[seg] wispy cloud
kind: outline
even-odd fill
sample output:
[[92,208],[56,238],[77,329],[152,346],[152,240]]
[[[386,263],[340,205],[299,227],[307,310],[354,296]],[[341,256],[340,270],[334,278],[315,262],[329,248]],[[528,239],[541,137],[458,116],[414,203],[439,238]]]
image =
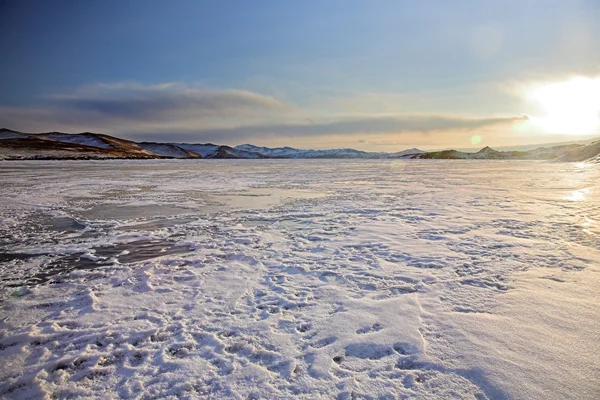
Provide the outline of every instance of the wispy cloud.
[[398,115],[396,116],[375,116],[319,123],[270,124],[211,129],[195,129],[194,134],[203,137],[215,137],[236,139],[261,135],[294,137],[295,136],[341,135],[395,133],[399,134],[408,132],[430,134],[434,132],[439,132],[459,130],[468,130],[501,125],[507,125],[527,120],[527,117],[485,118],[468,118],[428,115],[408,116]]
[[403,135],[409,133],[428,136],[445,135],[451,132],[506,126],[525,120],[526,117],[503,117],[475,118],[447,115],[358,114],[341,117],[331,117],[327,120],[321,115],[315,118],[295,105],[282,102],[274,97],[243,90],[208,90],[178,83],[168,83],[156,85],[144,85],[136,83],[120,83],[116,84],[99,84],[82,87],[70,93],[47,96],[48,104],[35,108],[11,107],[0,108],[0,125],[15,129],[32,132],[59,130],[69,132],[94,131],[115,134],[139,140],[184,141],[210,141],[222,143],[237,143],[245,141],[258,141],[268,144],[269,139],[284,138],[292,142],[296,139],[366,135]]
[[191,87],[178,83],[169,83],[147,86],[135,83],[122,83],[118,84],[99,84],[83,87],[73,93],[49,96],[55,100],[56,106],[98,115],[105,118],[129,120],[149,119],[156,120],[183,118],[190,119],[213,118],[227,118],[254,115],[258,113],[292,113],[294,108],[279,101],[275,98],[244,90],[207,90]]

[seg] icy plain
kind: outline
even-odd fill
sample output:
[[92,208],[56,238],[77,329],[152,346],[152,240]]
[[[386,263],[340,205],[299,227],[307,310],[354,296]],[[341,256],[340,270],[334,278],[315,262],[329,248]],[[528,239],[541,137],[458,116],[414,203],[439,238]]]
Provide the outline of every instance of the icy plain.
[[501,161],[297,160],[4,162],[0,168],[0,398],[73,398],[392,399],[396,398],[555,399],[600,399],[600,166],[591,164]]

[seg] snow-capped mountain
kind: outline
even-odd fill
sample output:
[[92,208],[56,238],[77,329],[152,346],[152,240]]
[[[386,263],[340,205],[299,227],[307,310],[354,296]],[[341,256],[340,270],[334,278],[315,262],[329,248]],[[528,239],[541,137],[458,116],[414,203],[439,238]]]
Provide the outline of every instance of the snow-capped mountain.
[[195,152],[176,145],[167,143],[145,142],[139,142],[138,145],[146,150],[158,155],[171,158],[187,159],[188,158],[203,158],[201,154]]
[[200,154],[204,158],[234,159],[239,158],[254,159],[265,158],[269,158],[269,157],[257,152],[248,151],[241,149],[237,150],[229,146],[210,144],[212,143],[204,144],[173,143],[176,146]]
[[0,159],[124,159],[140,159],[159,158],[163,157],[142,148],[135,142],[107,135],[90,133],[70,134],[55,132],[39,134],[31,134],[14,131],[7,129],[0,129]]
[[421,150],[417,148],[412,148],[410,149],[404,150],[399,152],[393,153],[388,154],[388,158],[411,158],[420,154],[424,154],[428,152]]
[[288,147],[271,148],[255,146],[250,144],[244,144],[235,147],[235,151],[247,151],[261,154],[276,158],[379,158],[380,153],[369,153],[362,151],[351,149],[308,150]]
[[569,152],[586,146],[574,144],[576,145],[565,145],[549,147],[541,147],[533,150],[525,151],[497,151],[487,146],[475,153],[471,153],[454,150],[447,150],[422,153],[410,158],[425,159],[486,159],[509,160],[552,160],[565,155]]
[[0,159],[70,159],[141,158],[145,159],[160,158],[193,159],[252,159],[275,158],[310,159],[472,159],[581,161],[600,157],[600,140],[587,145],[577,144],[565,144],[556,146],[542,147],[526,151],[498,151],[489,147],[485,147],[476,152],[449,150],[427,152],[417,148],[413,148],[394,153],[378,152],[369,152],[347,148],[318,150],[283,147],[272,148],[245,144],[234,147],[209,143],[204,144],[192,143],[179,143],[135,142],[108,135],[92,133],[69,134],[58,132],[35,134],[24,133],[6,129],[0,129]]
[[0,140],[11,140],[22,139],[26,139],[30,136],[29,135],[14,131],[7,129],[0,129]]
[[102,140],[100,136],[90,133],[72,134],[68,134],[56,132],[41,134],[38,137],[64,143],[70,143],[74,144],[91,146],[106,149],[110,149],[114,147],[104,140]]
[[249,144],[245,144],[234,147],[235,151],[245,151],[257,153],[269,156],[275,158],[301,158],[305,159],[312,158],[400,158],[409,155],[413,155],[425,153],[426,152],[415,148],[396,153],[374,152],[367,152],[348,148],[336,149],[315,150],[307,149],[298,149],[290,147],[286,147],[272,148],[257,146]]
[[600,159],[600,141],[596,141],[585,146],[581,146],[574,148],[559,159],[559,161],[584,161],[589,159],[593,159],[597,160]]

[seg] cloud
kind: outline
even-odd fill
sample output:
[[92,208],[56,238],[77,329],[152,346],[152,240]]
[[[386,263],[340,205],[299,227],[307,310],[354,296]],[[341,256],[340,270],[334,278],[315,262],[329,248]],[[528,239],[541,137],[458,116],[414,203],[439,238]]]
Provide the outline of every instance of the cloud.
[[320,123],[269,124],[231,127],[232,128],[199,129],[189,133],[199,138],[217,138],[233,140],[254,137],[276,136],[280,137],[315,136],[327,136],[365,134],[391,134],[414,133],[430,134],[436,132],[443,132],[461,130],[471,130],[495,126],[510,125],[514,123],[526,121],[528,117],[482,118],[467,118],[425,115],[421,116],[371,116],[359,118]]
[[304,118],[301,113],[295,106],[284,103],[273,97],[245,90],[209,90],[177,83],[167,83],[156,85],[143,85],[136,83],[119,83],[115,84],[99,84],[84,86],[70,93],[45,96],[45,105],[34,107],[0,107],[0,125],[23,131],[38,132],[53,130],[69,132],[91,131],[122,135],[144,132],[188,132],[201,129],[234,127],[234,126],[293,121]]
[[181,118],[195,119],[208,118],[227,118],[251,115],[258,113],[293,113],[294,108],[279,101],[275,98],[244,90],[206,90],[190,87],[177,83],[170,83],[146,86],[135,83],[125,84],[99,84],[84,87],[70,94],[54,95],[49,97],[54,100],[57,107],[64,108],[95,114],[101,117],[112,119],[133,120],[157,120]]
[[42,107],[0,107],[0,126],[28,132],[41,132],[55,130],[69,132],[91,131],[112,134],[136,140],[215,142],[229,144],[247,141],[260,141],[265,142],[281,138],[292,142],[296,139],[315,140],[320,137],[337,137],[357,135],[366,135],[365,142],[373,135],[396,135],[410,133],[429,137],[453,132],[511,125],[516,122],[523,121],[528,117],[506,117],[472,118],[448,115],[356,114],[344,117],[314,118],[294,105],[285,103],[273,97],[244,90],[208,90],[178,83],[168,83],[156,85],[143,85],[136,83],[88,85],[70,93],[48,96],[46,105]]

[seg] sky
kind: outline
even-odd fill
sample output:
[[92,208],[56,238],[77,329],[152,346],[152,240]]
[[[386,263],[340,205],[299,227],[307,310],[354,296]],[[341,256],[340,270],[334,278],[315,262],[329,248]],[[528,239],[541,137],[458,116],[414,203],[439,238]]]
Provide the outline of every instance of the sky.
[[141,0],[68,1],[0,0],[0,127],[27,132],[99,132],[135,140],[301,147],[306,148],[347,147],[371,151],[397,151],[411,147],[427,149],[522,145],[600,137],[600,0],[463,0],[459,1],[347,0],[263,0],[259,1]]

